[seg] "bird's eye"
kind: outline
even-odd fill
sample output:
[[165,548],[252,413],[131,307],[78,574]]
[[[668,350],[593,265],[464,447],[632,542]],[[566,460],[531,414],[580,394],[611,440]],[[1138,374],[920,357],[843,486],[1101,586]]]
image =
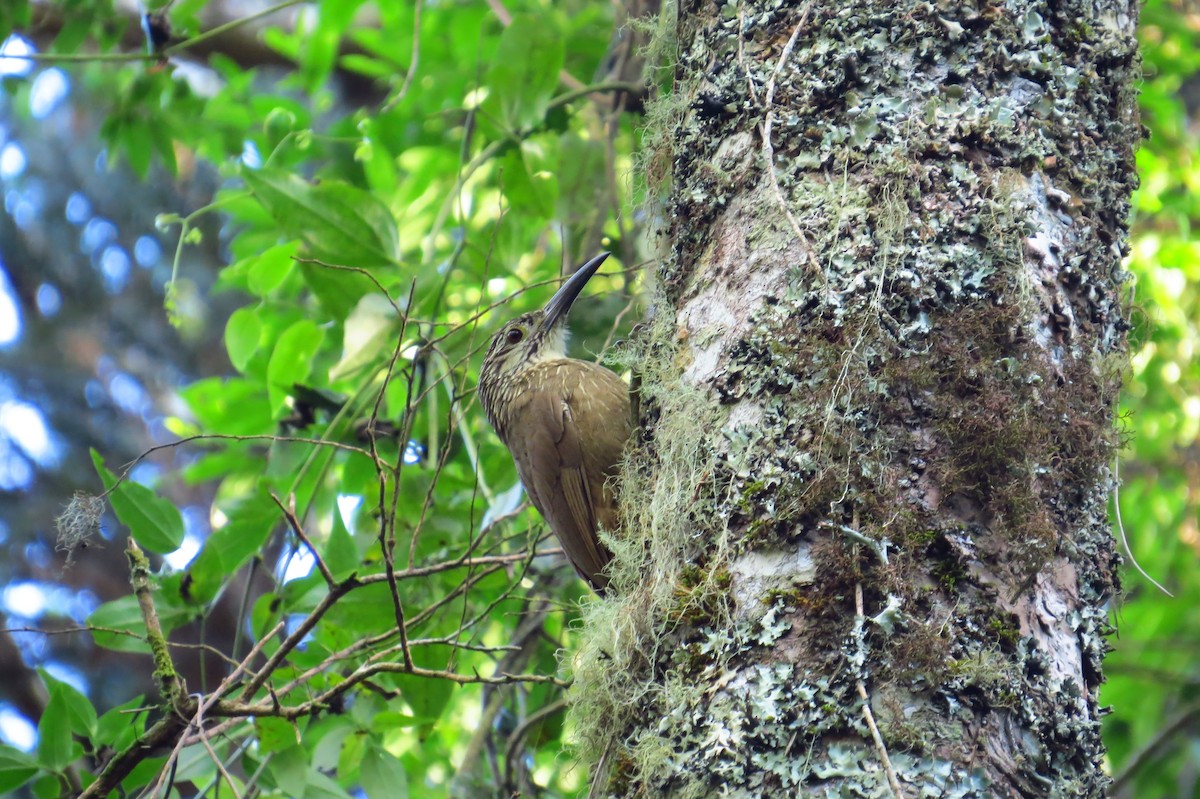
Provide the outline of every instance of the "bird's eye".
[[520,342],[524,337],[524,332],[522,328],[518,327],[512,327],[506,333],[506,339],[508,343],[514,345]]

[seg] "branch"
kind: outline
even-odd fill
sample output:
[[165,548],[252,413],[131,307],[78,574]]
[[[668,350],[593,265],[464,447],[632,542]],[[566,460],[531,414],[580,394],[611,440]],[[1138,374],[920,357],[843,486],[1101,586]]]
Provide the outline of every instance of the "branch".
[[284,505],[274,492],[270,492],[271,498],[283,513],[293,531],[313,556],[317,567],[328,587],[332,588],[336,583],[331,571],[319,552],[305,533],[296,515],[295,506],[295,493],[289,494],[287,507]]
[[154,750],[169,743],[185,728],[187,722],[172,713],[162,718],[125,750],[110,761],[96,780],[79,795],[78,799],[102,799],[117,789],[126,776],[145,759],[152,756]]
[[159,690],[169,707],[175,707],[178,701],[186,690],[182,679],[178,674],[172,661],[153,601],[149,560],[131,536],[125,551],[130,564],[132,585],[147,631],[147,639],[155,666],[153,674]]

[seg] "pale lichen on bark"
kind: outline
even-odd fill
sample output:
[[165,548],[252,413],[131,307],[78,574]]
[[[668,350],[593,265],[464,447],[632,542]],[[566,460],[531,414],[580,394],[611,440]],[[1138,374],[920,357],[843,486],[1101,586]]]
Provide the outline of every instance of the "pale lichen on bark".
[[[618,545],[620,595],[592,614],[578,671],[581,737],[612,767],[609,793],[672,796],[893,796],[863,713],[855,681],[864,682],[895,775],[906,795],[955,797],[1104,796],[1097,690],[1117,567],[1107,516],[1115,396],[1127,327],[1117,299],[1136,141],[1134,5],[1098,2],[856,3],[704,2],[678,8],[677,95],[660,101],[689,109],[669,137],[673,155],[655,325],[642,346],[656,367],[647,380],[642,439],[624,479],[639,481],[635,497],[671,497],[672,519],[632,514],[628,541]],[[770,148],[762,143],[767,94],[774,96]],[[858,588],[868,622],[855,622]],[[678,416],[704,412],[691,428]]]

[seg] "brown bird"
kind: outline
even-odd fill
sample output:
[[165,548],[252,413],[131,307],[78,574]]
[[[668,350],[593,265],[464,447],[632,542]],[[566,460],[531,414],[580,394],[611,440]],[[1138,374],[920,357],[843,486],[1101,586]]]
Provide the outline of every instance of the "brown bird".
[[613,531],[618,520],[616,500],[609,478],[615,473],[631,429],[629,389],[622,379],[608,368],[566,356],[568,333],[566,318],[574,301],[609,253],[594,257],[575,272],[541,310],[519,316],[503,326],[493,338],[479,374],[479,397],[491,424],[512,455],[528,496],[552,529],[575,570],[600,594],[609,584],[604,570],[612,555],[597,538],[598,527]]

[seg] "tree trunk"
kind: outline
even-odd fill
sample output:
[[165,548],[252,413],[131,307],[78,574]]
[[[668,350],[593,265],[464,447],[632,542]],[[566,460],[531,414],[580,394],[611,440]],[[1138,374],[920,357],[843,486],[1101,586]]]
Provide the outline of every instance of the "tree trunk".
[[649,110],[647,177],[667,197],[653,321],[629,357],[641,376],[640,436],[621,485],[625,532],[614,545],[616,597],[593,606],[575,667],[574,719],[584,758],[596,763],[594,791],[621,796],[790,796],[1102,797],[1106,786],[1097,695],[1117,565],[1107,513],[1115,445],[1113,410],[1125,357],[1121,261],[1137,143],[1135,5],[1117,0],[944,4],[859,0],[850,3],[704,2],[681,3],[673,23],[678,49],[673,90]]

